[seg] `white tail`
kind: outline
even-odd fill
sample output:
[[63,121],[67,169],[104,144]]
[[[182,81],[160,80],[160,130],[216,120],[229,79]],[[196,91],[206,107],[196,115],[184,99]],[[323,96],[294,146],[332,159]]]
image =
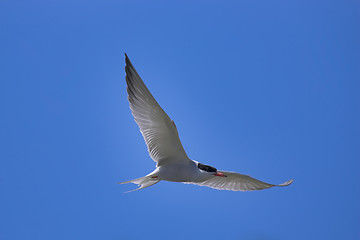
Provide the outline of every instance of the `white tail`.
[[151,186],[159,182],[160,180],[155,179],[157,178],[151,178],[153,177],[150,173],[149,175],[136,179],[131,180],[124,182],[117,183],[120,184],[133,183],[139,185],[137,186],[141,186],[139,188],[126,192],[126,193],[138,190],[143,189],[147,187]]

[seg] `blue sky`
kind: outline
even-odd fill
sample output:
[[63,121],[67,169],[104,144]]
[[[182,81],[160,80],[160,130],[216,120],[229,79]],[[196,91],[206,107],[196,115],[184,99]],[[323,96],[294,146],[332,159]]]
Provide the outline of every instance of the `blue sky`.
[[[360,123],[360,5],[359,1],[266,1],[9,1],[0,1],[0,147],[0,240],[30,239],[242,239],[249,240],[358,239],[360,235],[360,190],[359,185]],[[153,170],[155,165],[149,157],[142,137],[131,115],[127,102],[124,63],[125,51],[156,99],[177,125],[182,142],[190,158],[223,170],[237,171],[275,184],[293,178],[294,182],[290,187],[251,192],[230,192],[177,183],[162,182],[147,189],[127,194],[136,185],[119,185],[115,183],[143,176]]]

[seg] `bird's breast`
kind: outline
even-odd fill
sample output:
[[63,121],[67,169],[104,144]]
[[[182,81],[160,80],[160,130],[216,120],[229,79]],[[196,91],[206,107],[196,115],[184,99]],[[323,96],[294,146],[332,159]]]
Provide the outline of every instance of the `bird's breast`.
[[197,177],[197,166],[192,163],[185,163],[187,164],[180,163],[178,164],[174,163],[172,164],[164,165],[159,167],[159,171],[158,173],[159,179],[168,181],[177,182],[193,182]]

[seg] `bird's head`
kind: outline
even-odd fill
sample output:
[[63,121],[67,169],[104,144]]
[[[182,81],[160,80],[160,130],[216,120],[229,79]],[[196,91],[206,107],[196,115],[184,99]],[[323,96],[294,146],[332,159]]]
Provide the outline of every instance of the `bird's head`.
[[210,174],[216,176],[223,177],[227,177],[227,176],[220,172],[215,168],[210,166],[199,163],[197,163],[197,166],[200,170],[201,171],[205,173]]

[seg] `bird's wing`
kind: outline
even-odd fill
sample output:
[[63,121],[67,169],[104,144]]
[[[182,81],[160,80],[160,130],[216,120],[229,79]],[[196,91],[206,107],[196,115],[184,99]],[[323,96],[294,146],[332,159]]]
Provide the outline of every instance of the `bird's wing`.
[[126,54],[126,67],[125,65],[128,99],[133,117],[138,125],[146,143],[151,158],[156,162],[158,166],[169,161],[190,161],[180,141],[177,129],[174,123],[156,101],[142,80],[132,64]]
[[216,189],[222,190],[243,191],[247,191],[260,190],[270,188],[276,186],[287,186],[291,184],[294,180],[290,180],[281,184],[277,185],[266,183],[246,175],[241,174],[233,172],[221,171],[217,172],[223,173],[226,177],[215,176],[208,180],[203,182],[191,182],[191,184],[197,184],[195,185],[205,186]]

